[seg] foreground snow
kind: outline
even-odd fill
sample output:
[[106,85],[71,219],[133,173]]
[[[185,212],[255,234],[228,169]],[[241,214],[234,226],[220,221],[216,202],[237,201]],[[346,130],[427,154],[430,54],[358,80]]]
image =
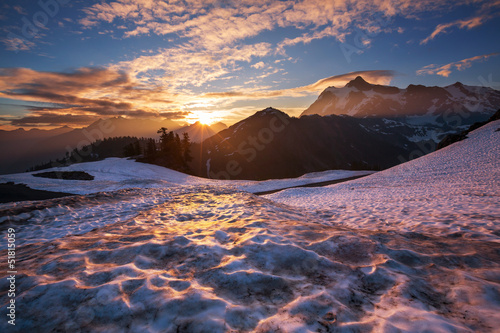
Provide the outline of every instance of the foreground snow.
[[[239,190],[229,183],[201,184],[182,182],[183,186],[128,189],[35,202],[13,203],[0,206],[2,233],[9,227],[16,228],[17,250],[17,331],[168,332],[358,332],[373,331],[396,332],[482,332],[495,331],[500,321],[500,290],[499,165],[499,121],[472,133],[469,139],[407,164],[355,181],[325,188],[286,190],[263,198]],[[8,281],[2,276],[0,290],[0,307],[6,309]],[[11,329],[2,319],[0,331]]]
[[[74,164],[67,167],[49,169],[40,171],[7,175],[0,175],[0,183],[12,182],[25,184],[34,189],[77,194],[88,194],[134,188],[164,188],[182,186],[204,185],[233,186],[238,189],[254,193],[274,190],[320,182],[371,174],[374,171],[362,171],[334,170],[307,174],[297,178],[269,180],[261,181],[233,180],[229,181],[209,179],[192,176],[159,166],[137,162],[123,158],[108,158],[102,161]],[[33,174],[50,171],[85,171],[96,178],[92,181],[64,180],[34,177]]]
[[496,131],[500,126],[500,120],[489,124],[469,134],[469,138],[423,157],[370,176],[342,184],[318,188],[288,189],[265,197],[269,199],[294,206],[320,210],[333,221],[341,221],[342,225],[369,230],[424,231],[434,234],[453,235],[459,237],[494,240],[498,242],[500,214],[500,131]]

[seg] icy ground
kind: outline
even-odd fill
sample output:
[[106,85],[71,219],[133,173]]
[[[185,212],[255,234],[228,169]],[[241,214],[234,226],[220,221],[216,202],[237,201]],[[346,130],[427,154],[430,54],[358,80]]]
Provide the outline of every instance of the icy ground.
[[361,228],[367,230],[424,231],[431,234],[451,235],[455,237],[499,241],[500,201],[500,131],[496,131],[500,126],[499,120],[470,133],[467,139],[423,157],[364,178],[328,187],[288,189],[265,197],[288,205],[320,210],[333,221],[352,228]]
[[[288,179],[275,179],[263,181],[233,180],[228,181],[202,178],[189,175],[159,166],[136,162],[132,160],[121,158],[108,158],[102,161],[74,164],[67,167],[55,168],[40,171],[7,175],[0,175],[0,183],[12,182],[25,184],[34,189],[77,194],[87,194],[114,191],[122,189],[139,188],[164,188],[181,186],[198,185],[232,186],[237,189],[253,193],[262,192],[320,182],[330,181],[339,179],[370,174],[374,171],[333,170],[306,174],[300,177]],[[47,178],[33,177],[32,174],[48,171],[85,171],[96,178],[92,181],[52,179]]]
[[[286,190],[263,198],[243,191],[230,183],[207,184],[127,189],[34,202],[1,204],[1,233],[14,226],[19,246],[17,250],[16,332],[246,332],[495,332],[500,324],[500,177],[500,125],[498,121],[471,133],[468,139],[409,163],[351,182],[320,188],[306,188]],[[0,284],[0,306],[6,311],[8,285],[3,271]],[[5,319],[0,321],[0,332],[13,331]]]

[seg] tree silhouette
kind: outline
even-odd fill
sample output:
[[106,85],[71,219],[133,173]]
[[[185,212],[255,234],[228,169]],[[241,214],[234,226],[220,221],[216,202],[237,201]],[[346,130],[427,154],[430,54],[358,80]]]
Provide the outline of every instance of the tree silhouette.
[[167,167],[176,170],[184,172],[190,172],[189,164],[192,160],[189,135],[187,133],[183,133],[182,138],[178,134],[171,131],[164,127],[162,127],[156,132],[160,135],[159,142],[159,151],[156,150],[156,142],[152,139],[148,140],[145,150],[144,158],[140,159],[142,161]]
[[191,144],[189,136],[190,135],[186,132],[183,133],[183,138],[181,144],[182,153],[184,162],[186,166],[193,160],[193,157],[191,155]]

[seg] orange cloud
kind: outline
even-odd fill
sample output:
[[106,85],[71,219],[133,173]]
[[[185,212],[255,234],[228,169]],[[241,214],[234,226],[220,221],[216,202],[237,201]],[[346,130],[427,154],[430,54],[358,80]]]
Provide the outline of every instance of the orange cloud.
[[446,33],[448,29],[455,26],[461,29],[465,28],[470,29],[482,25],[485,21],[489,19],[488,15],[475,17],[467,20],[459,20],[449,23],[443,24],[439,24],[431,34],[426,38],[419,43],[422,45],[427,43],[431,40],[435,38],[438,34]]
[[500,6],[500,0],[496,0],[494,1],[489,1],[483,4],[478,11],[475,16],[467,19],[460,19],[449,23],[439,24],[431,34],[420,42],[421,45],[426,44],[433,39],[439,35],[448,32],[450,28],[457,27],[460,29],[465,29],[463,28],[471,29],[479,26],[490,20],[495,17],[500,15],[500,12],[497,11]]
[[389,85],[395,75],[395,72],[390,70],[372,70],[370,71],[359,71],[333,76],[319,80],[312,84],[288,89],[274,90],[261,90],[250,89],[238,91],[222,92],[213,92],[204,94],[203,97],[229,98],[238,99],[256,99],[282,97],[300,97],[310,95],[318,95],[325,89],[331,86],[342,87],[350,81],[354,79],[358,76],[362,76],[366,81],[375,84]]
[[417,71],[417,75],[431,75],[436,74],[444,77],[448,77],[452,72],[454,68],[460,71],[464,70],[471,67],[473,62],[478,61],[482,61],[486,60],[491,57],[499,55],[500,53],[492,53],[490,54],[477,56],[450,63],[445,65],[440,66],[435,64],[428,65]]
[[[70,124],[74,126],[84,125],[103,117],[122,115],[128,117],[144,118],[159,117],[174,119],[187,119],[191,113],[200,110],[218,112],[222,114],[221,110],[233,110],[233,104],[238,101],[287,97],[293,98],[319,94],[325,88],[332,85],[341,86],[360,75],[370,82],[380,84],[388,84],[394,75],[393,71],[369,71],[355,72],[329,77],[308,85],[288,89],[274,90],[263,87],[252,89],[241,87],[238,91],[214,92],[197,95],[188,91],[172,92],[150,84],[143,84],[124,72],[101,68],[82,68],[68,73],[43,72],[22,68],[0,69],[0,97],[24,101],[29,114],[21,118],[9,118],[10,124],[18,126],[34,126],[44,124]],[[2,122],[8,121],[2,118]]]
[[85,122],[90,122],[104,116],[112,116],[123,115],[131,117],[153,117],[161,115],[165,117],[169,111],[176,112],[183,111],[168,97],[174,97],[166,91],[153,86],[145,86],[134,80],[127,73],[103,68],[81,68],[75,71],[65,73],[37,71],[24,68],[5,68],[0,70],[0,97],[10,99],[25,101],[30,114],[19,120],[12,120],[12,124],[27,124],[36,121],[40,123],[57,123],[58,119],[67,119],[70,124]]
[[[396,15],[407,17],[414,17],[421,13],[463,4],[463,1],[405,0],[394,0],[374,1],[356,0],[352,1],[302,0],[275,1],[271,0],[244,0],[235,2],[219,0],[173,0],[169,1],[137,0],[117,0],[106,3],[98,3],[84,9],[85,16],[79,22],[89,30],[102,22],[114,24],[123,32],[123,37],[130,38],[146,34],[167,35],[177,41],[174,45],[154,51],[147,55],[140,56],[135,59],[118,63],[110,68],[128,71],[133,77],[142,82],[151,82],[169,89],[184,89],[189,85],[199,86],[225,77],[240,70],[245,63],[255,62],[254,67],[261,63],[259,58],[279,54],[285,55],[288,47],[299,44],[306,44],[314,40],[330,37],[342,41],[357,27],[370,30],[385,31],[377,20],[377,16],[385,20]],[[286,38],[275,45],[268,43],[244,44],[244,40],[258,35],[264,31],[295,26],[300,32],[298,36]],[[164,75],[155,78],[150,73],[156,71],[162,71]]]

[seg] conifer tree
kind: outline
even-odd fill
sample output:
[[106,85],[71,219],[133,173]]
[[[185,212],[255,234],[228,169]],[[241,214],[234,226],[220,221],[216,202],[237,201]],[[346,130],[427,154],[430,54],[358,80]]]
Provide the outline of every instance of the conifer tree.
[[183,138],[181,143],[183,159],[185,165],[187,166],[192,160],[193,159],[191,155],[191,144],[189,136],[190,135],[186,132],[183,133]]

